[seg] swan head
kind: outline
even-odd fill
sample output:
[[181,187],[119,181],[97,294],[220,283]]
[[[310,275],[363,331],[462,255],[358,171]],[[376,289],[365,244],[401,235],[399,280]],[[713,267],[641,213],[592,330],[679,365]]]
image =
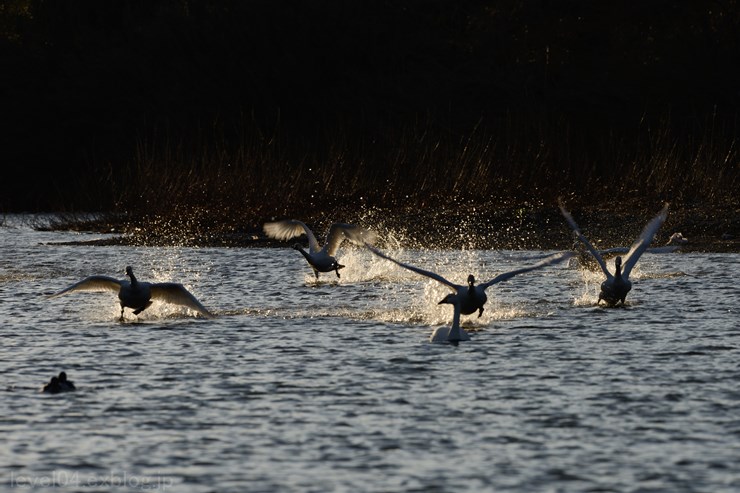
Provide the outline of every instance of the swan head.
[[473,275],[472,274],[468,276],[467,281],[469,287],[474,287],[475,281],[475,279]]
[[617,272],[621,272],[622,263],[622,259],[621,256],[617,256],[615,259],[615,267]]
[[60,383],[61,381],[62,383],[67,382],[67,376],[65,371],[60,372],[58,379]]
[[334,261],[334,262],[332,265],[332,270],[337,270],[341,269],[345,267],[345,265],[340,264],[336,261]]
[[293,244],[292,248],[296,250],[303,250],[303,248],[301,244],[300,243],[297,243]]
[[125,271],[126,275],[131,276],[133,276],[133,270],[131,266],[127,266],[125,269]]

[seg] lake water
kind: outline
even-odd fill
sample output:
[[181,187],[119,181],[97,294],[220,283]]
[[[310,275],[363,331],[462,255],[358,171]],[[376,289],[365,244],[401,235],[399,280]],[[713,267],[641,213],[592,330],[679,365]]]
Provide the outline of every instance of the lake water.
[[[433,329],[451,321],[451,306],[435,304],[448,292],[439,285],[359,249],[340,249],[342,279],[325,274],[317,286],[305,260],[293,249],[172,248],[65,246],[53,243],[98,238],[102,235],[34,231],[26,222],[10,216],[0,228],[0,393],[0,491],[77,491],[430,492],[487,491],[536,492],[740,492],[740,256],[733,254],[647,254],[639,261],[626,308],[595,308],[600,277],[563,264],[524,274],[488,289],[489,301],[482,318],[463,317],[472,340],[456,346],[427,342]],[[205,320],[176,307],[157,305],[120,323],[117,299],[112,293],[76,293],[49,300],[45,296],[91,274],[120,277],[129,264],[142,280],[183,282],[218,317]],[[416,251],[395,249],[388,253],[462,283],[470,272],[481,280],[529,264],[549,251]],[[77,392],[54,395],[39,393],[41,386],[63,369],[76,384]]]

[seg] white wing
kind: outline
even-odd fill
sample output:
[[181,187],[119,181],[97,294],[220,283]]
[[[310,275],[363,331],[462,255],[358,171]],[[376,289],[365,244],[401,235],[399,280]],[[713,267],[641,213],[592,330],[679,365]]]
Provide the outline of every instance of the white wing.
[[627,277],[635,265],[642,254],[646,250],[667,217],[669,204],[667,202],[663,208],[644,228],[641,233],[631,247],[623,263],[623,275]]
[[358,226],[350,224],[335,223],[331,225],[324,248],[330,256],[334,256],[343,240],[347,239],[357,244],[373,244],[377,236],[374,232]]
[[313,233],[306,224],[298,220],[280,220],[282,221],[270,222],[263,224],[263,230],[268,237],[279,240],[288,240],[295,237],[300,236],[300,234],[305,233],[309,242],[309,251],[312,253],[318,252],[320,249],[319,245]]
[[596,260],[607,278],[613,277],[611,273],[609,272],[603,259],[599,253],[582,234],[579,227],[570,214],[564,207],[562,204],[559,204],[560,211],[564,217],[576,234],[579,240],[584,243],[584,244]]
[[88,277],[52,295],[48,296],[48,298],[52,298],[76,291],[110,291],[118,293],[121,287],[124,282],[108,276],[103,276],[98,275]]
[[394,263],[402,267],[417,273],[435,280],[449,287],[456,294],[458,289],[462,288],[462,286],[457,285],[447,280],[438,274],[415,267],[408,264],[403,263],[392,258],[383,253],[379,250],[369,245],[365,245],[369,250],[378,256]]
[[151,283],[151,297],[154,299],[174,304],[185,306],[209,318],[214,317],[182,284],[176,283]]
[[492,285],[509,279],[519,274],[542,268],[543,267],[561,262],[574,256],[574,252],[561,252],[563,253],[554,254],[531,266],[508,272],[499,275],[490,281],[478,285],[485,289]]

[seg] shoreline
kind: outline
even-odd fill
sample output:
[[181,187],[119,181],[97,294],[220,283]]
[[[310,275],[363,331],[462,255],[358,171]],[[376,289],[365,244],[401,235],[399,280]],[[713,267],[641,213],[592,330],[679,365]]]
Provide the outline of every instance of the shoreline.
[[[300,218],[314,230],[321,239],[332,222],[349,222],[373,229],[379,234],[378,247],[390,247],[451,249],[540,250],[564,250],[573,247],[572,233],[556,207],[521,205],[506,207],[470,203],[453,207],[420,209],[409,206],[402,208],[379,208],[312,213]],[[228,218],[221,221],[208,218],[182,225],[167,223],[169,227],[131,228],[130,224],[157,224],[163,221],[100,220],[90,221],[67,219],[44,230],[69,230],[111,234],[111,230],[122,233],[112,237],[90,240],[52,243],[70,245],[224,247],[248,248],[253,247],[288,247],[302,238],[285,241],[267,239],[261,231],[262,220],[238,224]],[[720,207],[677,207],[669,212],[668,218],[653,242],[653,246],[664,245],[672,233],[681,232],[689,241],[680,248],[679,252],[740,253],[740,209],[736,204]],[[569,208],[585,235],[598,248],[629,247],[647,222],[657,211],[644,206],[628,207],[624,203],[619,211],[611,211],[602,206],[575,207]],[[265,220],[279,219],[289,216],[279,216]]]

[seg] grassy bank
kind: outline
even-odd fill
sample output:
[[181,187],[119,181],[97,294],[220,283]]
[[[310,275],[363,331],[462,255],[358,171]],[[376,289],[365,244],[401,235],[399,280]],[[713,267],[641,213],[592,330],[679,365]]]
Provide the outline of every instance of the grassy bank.
[[120,231],[128,243],[166,245],[244,245],[262,241],[260,225],[266,220],[287,217],[300,218],[321,230],[334,221],[363,223],[409,246],[430,246],[504,248],[566,248],[571,240],[555,205],[561,196],[582,219],[584,229],[607,244],[629,243],[665,200],[673,205],[662,235],[678,231],[694,239],[694,247],[706,250],[734,250],[739,236],[737,191],[740,187],[740,157],[734,130],[703,121],[701,133],[675,131],[677,126],[665,118],[657,123],[636,122],[633,128],[603,135],[571,123],[546,118],[524,119],[510,116],[485,125],[481,122],[464,133],[456,133],[425,121],[393,132],[354,128],[351,122],[309,139],[298,140],[277,126],[269,132],[247,121],[236,128],[211,127],[174,143],[165,135],[139,139],[134,163],[109,176],[104,184],[115,202],[102,221],[92,223],[73,215],[65,217],[56,227]]

